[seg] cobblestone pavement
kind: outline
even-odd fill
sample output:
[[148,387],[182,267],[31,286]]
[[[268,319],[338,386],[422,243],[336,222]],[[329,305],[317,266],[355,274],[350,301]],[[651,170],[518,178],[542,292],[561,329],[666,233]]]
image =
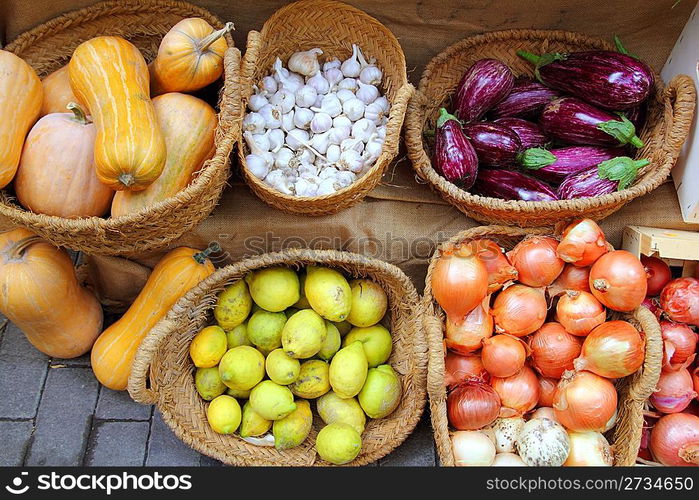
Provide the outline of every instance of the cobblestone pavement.
[[[0,316],[0,440],[3,444],[3,451],[0,455],[0,466],[32,465],[37,466],[217,466],[223,464],[193,450],[176,438],[155,408],[132,402],[127,392],[116,392],[101,386],[96,380],[90,368],[89,354],[77,359],[67,360],[50,358],[33,348],[17,328]],[[380,466],[432,466],[436,464],[435,448],[427,411],[414,432],[399,448],[376,464]]]

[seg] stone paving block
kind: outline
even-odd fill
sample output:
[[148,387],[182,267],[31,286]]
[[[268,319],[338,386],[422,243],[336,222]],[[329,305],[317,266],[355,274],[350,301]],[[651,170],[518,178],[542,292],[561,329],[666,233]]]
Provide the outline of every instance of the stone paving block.
[[0,466],[22,466],[28,444],[31,438],[34,426],[32,421],[29,420],[25,421],[0,421],[0,441],[2,444],[2,453],[0,453]]
[[200,463],[200,454],[191,448],[174,435],[172,431],[163,420],[159,411],[155,410],[151,423],[151,431],[148,446],[147,456],[145,466],[198,466]]
[[226,465],[220,461],[210,457],[206,455],[201,454],[200,457],[200,466],[209,467],[221,467]]
[[26,358],[5,354],[0,357],[0,418],[17,420],[35,418],[48,368],[47,359]]
[[152,407],[150,406],[137,403],[131,399],[127,391],[115,391],[105,387],[101,387],[95,414],[95,418],[99,419],[116,420],[131,420],[146,421],[150,419]]
[[37,359],[47,361],[49,358],[30,344],[25,335],[13,324],[8,322],[5,329],[0,346],[0,357],[8,357],[27,359]]
[[436,457],[432,430],[429,415],[425,413],[411,435],[397,448],[391,453],[379,461],[379,466],[435,466],[436,462]]
[[27,465],[77,466],[82,464],[98,393],[98,384],[90,369],[73,367],[75,368],[50,368],[37,416],[35,434],[27,459]]
[[84,462],[85,466],[116,466],[120,467],[135,466],[142,466],[144,461],[149,430],[149,422],[121,422],[97,421],[94,425]]
[[73,367],[71,366],[85,367],[89,368],[91,365],[90,353],[89,352],[79,357],[69,359],[55,358],[51,358],[51,365],[59,367]]

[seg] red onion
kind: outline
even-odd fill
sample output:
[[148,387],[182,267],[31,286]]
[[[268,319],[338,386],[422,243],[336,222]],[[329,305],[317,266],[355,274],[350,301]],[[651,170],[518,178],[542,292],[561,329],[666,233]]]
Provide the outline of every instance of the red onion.
[[657,298],[646,297],[643,301],[641,305],[645,307],[651,311],[659,319],[663,312],[660,306]]
[[641,262],[646,270],[647,278],[647,296],[655,296],[661,293],[662,289],[671,281],[672,277],[671,271],[668,265],[662,260],[655,257],[641,256]]
[[691,277],[682,277],[674,280],[667,284],[662,291],[660,298],[661,307],[672,320],[683,323],[699,326],[699,280]]
[[662,371],[657,386],[657,390],[649,398],[650,403],[659,411],[666,414],[682,412],[698,394],[694,390],[692,377],[689,371],[685,368],[675,371]]
[[690,365],[694,360],[699,337],[691,328],[684,324],[667,321],[661,321],[660,325],[664,342],[664,348],[663,365],[664,369],[671,370],[682,368]]
[[447,399],[447,414],[450,425],[459,430],[477,430],[490,424],[498,417],[501,407],[500,398],[492,387],[482,382],[469,381],[460,385],[451,391]]
[[472,354],[462,355],[449,351],[448,350],[445,359],[445,385],[449,388],[470,380],[488,381],[489,376],[483,365],[480,355],[476,355]]
[[694,369],[692,376],[693,380],[693,385],[695,393],[697,393],[696,399],[699,401],[699,366]]
[[699,417],[683,413],[677,413],[662,417],[653,428],[650,440],[650,450],[656,460],[666,466],[699,466]]

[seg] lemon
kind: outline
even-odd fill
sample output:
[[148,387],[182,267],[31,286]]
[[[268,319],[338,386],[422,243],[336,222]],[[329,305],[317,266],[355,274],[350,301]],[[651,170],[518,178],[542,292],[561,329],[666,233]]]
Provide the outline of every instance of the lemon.
[[359,403],[366,414],[371,418],[382,418],[392,413],[400,403],[402,390],[401,383],[395,371],[388,365],[382,365],[378,367],[370,369],[367,376],[366,381],[358,396]]
[[381,325],[375,325],[368,327],[355,327],[343,338],[343,347],[359,340],[363,345],[367,359],[369,368],[375,367],[386,362],[389,358],[392,351],[392,339],[389,331]]
[[357,341],[341,349],[340,349],[331,361],[329,371],[329,379],[331,387],[338,396],[342,398],[348,398],[356,396],[362,388],[366,379],[368,367],[366,356],[361,342]]
[[249,401],[255,411],[263,418],[270,420],[277,420],[283,418],[296,409],[293,395],[288,387],[279,385],[270,380],[264,380],[254,387],[251,392]]
[[238,428],[241,422],[241,409],[239,404],[235,398],[225,395],[220,395],[211,402],[207,410],[207,419],[212,429],[219,434],[233,434]]
[[294,308],[299,309],[306,309],[311,308],[310,304],[307,299],[305,295],[305,288],[306,274],[306,272],[299,273],[300,295],[300,299],[293,305]]
[[365,414],[356,398],[340,398],[333,390],[318,398],[317,405],[318,413],[323,421],[327,424],[338,422],[351,425],[360,435],[364,430],[366,422],[366,418]]
[[239,390],[228,388],[227,388],[225,392],[226,394],[236,398],[237,399],[248,399],[251,391],[249,390]]
[[252,344],[249,339],[247,335],[247,323],[242,323],[229,331],[228,330],[227,334],[228,350],[242,345],[246,345],[251,346]]
[[252,304],[252,299],[245,281],[240,280],[227,287],[224,291],[219,294],[218,301],[214,309],[214,316],[219,326],[228,331],[244,322],[251,310]]
[[292,383],[298,378],[301,368],[299,360],[291,357],[286,354],[283,349],[276,349],[268,354],[265,363],[265,367],[267,374],[271,380],[280,385],[287,385]]
[[264,366],[265,360],[263,354],[251,346],[238,346],[226,352],[219,365],[219,372],[222,380],[226,386],[236,390],[247,390],[251,389],[263,379],[265,373]]
[[336,422],[326,426],[320,430],[316,438],[316,449],[321,458],[326,461],[338,465],[345,464],[355,459],[361,451],[362,442],[360,434],[350,425],[344,423]]
[[353,325],[347,321],[345,320],[346,321],[337,322],[333,322],[333,323],[337,328],[340,333],[341,336],[343,337],[349,333],[353,327]]
[[286,315],[282,312],[272,312],[261,310],[252,314],[247,325],[247,335],[250,341],[261,350],[271,351],[281,346],[281,337],[282,331],[287,320]]
[[325,319],[335,322],[340,322],[345,320],[350,313],[352,297],[349,284],[343,275],[337,271],[329,268],[313,266],[308,266],[305,284],[305,293],[309,303],[313,309]]
[[342,339],[338,330],[334,323],[326,320],[325,322],[327,333],[326,338],[317,354],[318,357],[326,361],[329,361],[341,347]]
[[252,298],[261,308],[271,312],[280,312],[291,306],[299,300],[300,296],[300,288],[298,276],[293,270],[285,267],[272,267],[249,273],[245,279],[248,284]]
[[301,364],[299,376],[289,387],[292,393],[299,397],[307,399],[313,399],[321,396],[330,390],[329,375],[329,368],[326,362],[319,360],[310,360]]
[[207,368],[216,366],[226,352],[227,348],[227,342],[226,333],[218,326],[210,326],[203,329],[195,335],[190,345],[190,356],[196,367],[201,368]]
[[209,401],[222,394],[226,391],[226,385],[221,381],[218,370],[218,367],[209,367],[207,368],[197,368],[195,375],[195,384],[197,391],[202,398]]
[[249,401],[243,405],[242,414],[242,420],[239,433],[241,437],[254,437],[262,435],[268,432],[272,425],[272,421],[263,418],[253,409]]
[[288,319],[283,329],[281,339],[284,350],[289,356],[299,359],[303,359],[312,357],[320,350],[327,335],[327,330],[324,320],[314,311],[310,309],[305,309],[296,313]]
[[369,327],[379,322],[386,313],[388,302],[386,294],[382,287],[373,281],[368,279],[357,279],[350,282],[352,297],[350,313],[347,317],[347,321],[353,325],[359,327]]
[[276,449],[281,450],[292,448],[301,444],[309,434],[312,428],[313,418],[309,402],[304,400],[298,400],[296,403],[296,409],[285,417],[273,422],[273,431],[275,446]]

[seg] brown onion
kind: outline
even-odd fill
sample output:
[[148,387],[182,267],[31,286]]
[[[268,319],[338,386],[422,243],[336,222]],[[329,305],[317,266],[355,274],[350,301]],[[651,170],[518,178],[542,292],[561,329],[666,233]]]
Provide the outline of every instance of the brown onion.
[[664,369],[677,369],[688,366],[692,363],[696,355],[698,336],[691,328],[684,324],[667,321],[661,321],[660,325],[664,342],[664,350],[663,363]]
[[602,304],[589,292],[574,291],[566,291],[559,300],[556,309],[556,319],[565,329],[568,333],[579,336],[586,336],[595,328],[605,322],[606,318],[606,310]]
[[699,417],[683,413],[677,413],[662,417],[653,428],[650,439],[650,450],[655,459],[662,464],[668,466],[699,466]]
[[529,346],[531,351],[532,363],[535,369],[544,377],[559,379],[566,370],[572,370],[574,361],[581,353],[581,343],[579,339],[565,331],[561,324],[554,322],[544,324],[529,340]]
[[545,377],[538,377],[539,387],[539,394],[538,407],[551,407],[553,403],[553,400],[556,389],[560,379],[549,378]]
[[613,466],[613,455],[611,447],[606,439],[601,433],[592,431],[568,431],[570,442],[570,452],[564,466]]
[[650,257],[643,255],[640,259],[645,269],[647,276],[647,296],[655,296],[660,294],[662,290],[672,279],[672,274],[668,265],[661,259],[654,257]]
[[493,332],[493,319],[488,310],[489,306],[489,295],[466,316],[460,319],[455,321],[447,315],[445,341],[447,348],[461,354],[467,354],[476,351],[480,349],[482,340],[491,336]]
[[647,280],[645,270],[639,259],[628,251],[622,250],[615,250],[600,257],[591,268],[590,275],[590,283],[591,293],[605,306],[616,311],[629,312],[639,307],[646,295],[647,287]]
[[544,287],[552,284],[561,273],[565,264],[558,256],[556,252],[558,241],[552,237],[540,236],[530,236],[519,242],[506,256],[518,272],[518,281],[526,285],[534,287]]
[[485,381],[489,380],[489,376],[483,365],[480,356],[472,354],[462,355],[449,351],[448,350],[445,359],[445,386],[452,387],[469,380],[476,380]]
[[601,229],[595,222],[590,219],[583,219],[574,222],[567,226],[562,234],[560,242],[557,248],[557,253],[560,258],[567,263],[571,263],[579,267],[584,267],[592,265],[598,258],[609,251],[609,246]]
[[621,378],[636,372],[643,365],[645,348],[643,339],[637,329],[628,322],[618,320],[607,322],[594,329],[584,340],[580,356],[574,363],[576,370],[586,370],[607,378]]
[[660,303],[662,308],[670,319],[679,322],[699,326],[699,280],[691,277],[684,277],[673,280],[664,287],[660,297]]
[[518,276],[517,270],[512,266],[498,244],[491,240],[485,239],[477,239],[470,242],[471,249],[484,265],[488,273],[488,293],[492,293],[498,290],[505,284],[512,281],[517,280]]
[[435,299],[450,318],[463,318],[482,302],[487,293],[488,283],[488,274],[484,265],[472,252],[466,244],[462,247],[450,247],[442,251],[442,255],[438,258],[433,269],[430,283],[433,295]]
[[568,290],[573,290],[590,292],[589,283],[589,277],[590,267],[577,267],[567,263],[559,276],[547,289],[548,294],[551,298],[557,296]]
[[668,414],[681,412],[686,409],[697,394],[694,390],[692,377],[690,372],[685,368],[674,371],[662,371],[658,382],[656,391],[650,396],[649,401],[658,411]]
[[483,365],[490,375],[494,377],[508,377],[514,375],[521,370],[524,365],[527,355],[524,343],[520,339],[504,334],[499,334],[484,340],[481,355]]
[[586,371],[579,372],[567,372],[561,380],[555,394],[553,406],[556,417],[560,423],[570,430],[579,431],[591,431],[604,432],[610,428],[616,418],[617,394],[614,385],[607,379]]
[[458,386],[449,393],[447,400],[447,414],[450,425],[459,430],[477,430],[490,424],[498,417],[501,407],[500,398],[492,387],[482,382],[474,381],[468,381]]
[[531,287],[519,284],[515,284],[505,289],[498,294],[494,302],[491,314],[493,315],[497,332],[502,332],[519,337],[524,336],[535,331],[543,325],[547,314],[547,305],[543,289]]
[[490,383],[500,397],[501,405],[514,411],[514,413],[504,414],[502,416],[509,416],[522,415],[536,407],[539,397],[539,386],[537,377],[533,370],[526,365],[516,374],[506,378],[493,377]]

